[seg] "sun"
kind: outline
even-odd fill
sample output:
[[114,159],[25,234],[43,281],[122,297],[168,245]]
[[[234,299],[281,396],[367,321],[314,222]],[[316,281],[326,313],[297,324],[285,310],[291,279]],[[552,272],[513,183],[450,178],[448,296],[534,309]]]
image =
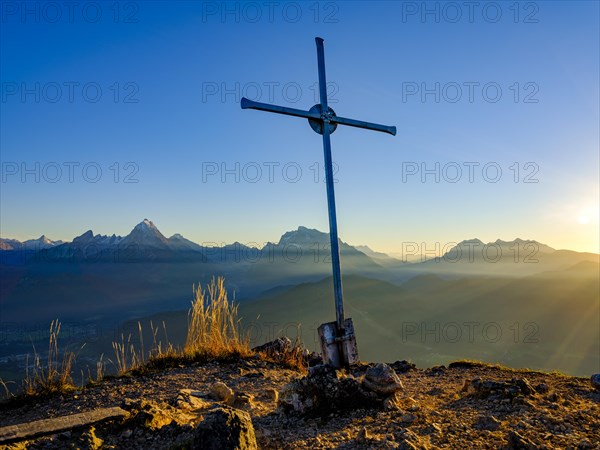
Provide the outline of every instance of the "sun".
[[588,207],[580,209],[578,215],[577,222],[581,225],[586,225],[592,223],[597,223],[599,218],[599,209],[596,205],[596,207]]
[[588,216],[582,215],[583,216],[579,216],[578,220],[577,218],[578,223],[582,225],[586,225],[589,224],[590,220]]

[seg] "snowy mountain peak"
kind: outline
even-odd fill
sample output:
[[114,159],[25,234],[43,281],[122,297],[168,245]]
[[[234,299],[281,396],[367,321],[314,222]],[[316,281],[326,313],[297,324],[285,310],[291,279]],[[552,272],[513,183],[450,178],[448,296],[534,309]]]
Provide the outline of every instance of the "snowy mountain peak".
[[154,230],[158,231],[157,227],[155,226],[153,222],[145,218],[144,220],[135,226],[134,230],[136,229],[140,230],[147,229]]
[[133,245],[156,247],[165,249],[169,247],[169,241],[150,220],[145,219],[135,226],[129,235],[124,238],[122,242],[125,245]]

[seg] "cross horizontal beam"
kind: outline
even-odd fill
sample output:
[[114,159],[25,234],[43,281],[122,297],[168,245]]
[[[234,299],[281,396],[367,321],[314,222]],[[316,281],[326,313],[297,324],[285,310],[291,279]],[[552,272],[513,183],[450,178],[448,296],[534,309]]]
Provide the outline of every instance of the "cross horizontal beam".
[[253,101],[243,97],[241,100],[241,109],[252,109],[266,111],[286,115],[301,117],[309,119],[321,120],[321,117],[319,113],[314,113],[298,109],[269,104],[258,102]]
[[[305,111],[299,109],[286,107],[258,102],[253,101],[243,97],[241,100],[241,109],[252,109],[266,111],[286,115],[318,120],[323,120],[320,114],[316,112]],[[396,136],[396,127],[377,124],[333,115],[333,116],[329,118],[330,122],[343,125],[383,132]]]
[[332,122],[344,125],[360,128],[383,132],[396,136],[396,127],[383,125],[362,121],[347,118],[335,116],[331,120]]

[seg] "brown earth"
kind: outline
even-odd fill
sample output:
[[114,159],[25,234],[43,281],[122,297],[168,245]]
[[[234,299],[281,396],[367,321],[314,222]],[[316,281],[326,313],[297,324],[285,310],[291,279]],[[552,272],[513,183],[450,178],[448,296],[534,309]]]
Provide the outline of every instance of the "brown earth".
[[231,407],[245,411],[250,415],[258,447],[268,449],[340,448],[347,449],[380,448],[419,449],[600,449],[600,392],[592,387],[589,379],[512,369],[476,363],[458,363],[427,369],[419,369],[400,363],[393,364],[404,387],[391,401],[347,410],[334,410],[324,415],[302,415],[280,406],[279,394],[288,383],[302,379],[306,375],[256,357],[232,362],[214,362],[170,369],[141,375],[110,378],[75,392],[47,398],[11,400],[0,405],[0,427],[73,414],[117,405],[130,412],[127,418],[106,421],[23,441],[0,444],[0,448],[122,448],[135,449],[192,448],[195,427],[211,412],[223,405],[210,395],[215,382],[221,381],[235,392],[229,402]]

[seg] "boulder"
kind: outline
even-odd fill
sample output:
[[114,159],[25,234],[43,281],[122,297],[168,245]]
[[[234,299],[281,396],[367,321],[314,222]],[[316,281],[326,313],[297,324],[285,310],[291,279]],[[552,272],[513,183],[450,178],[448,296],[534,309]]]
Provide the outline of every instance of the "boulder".
[[234,405],[236,407],[250,410],[255,408],[256,406],[254,403],[254,395],[247,393],[241,392],[237,392],[235,396]]
[[191,447],[192,449],[213,450],[254,450],[258,448],[256,440],[254,428],[249,414],[240,410],[229,408],[220,408],[206,416],[204,420],[198,424],[194,431],[194,435]]
[[466,380],[461,391],[468,392],[470,388],[475,395],[482,397],[507,398],[511,399],[520,395],[526,396],[530,396],[536,393],[536,391],[526,378],[511,379],[509,382],[490,380],[483,380],[479,378],[477,378],[470,380]]
[[141,400],[135,401],[127,405],[130,409],[134,426],[138,426],[152,430],[158,430],[173,423],[177,423],[182,422],[171,406],[143,399]]
[[279,393],[276,389],[270,388],[265,391],[265,395],[271,400],[276,403],[278,402],[279,398]]
[[400,360],[390,364],[390,366],[394,369],[396,373],[404,373],[416,369],[416,365],[405,360]]
[[288,337],[284,336],[276,339],[275,340],[256,347],[252,348],[253,351],[266,353],[268,355],[272,356],[291,351],[293,346],[291,341]]
[[483,415],[478,417],[474,424],[474,428],[481,430],[496,431],[501,426],[502,422],[497,419],[492,415]]
[[384,363],[380,363],[368,369],[366,372],[362,383],[365,388],[382,396],[388,396],[393,394],[398,391],[403,389],[403,386],[396,372],[388,365]]
[[281,390],[279,397],[279,406],[285,412],[293,412],[310,415],[326,415],[333,412],[381,406],[382,400],[374,393],[362,389],[361,384],[355,377],[336,370],[327,364],[311,368],[308,376],[287,385]]
[[210,396],[218,401],[222,401],[229,405],[233,405],[235,398],[235,392],[224,383],[219,381],[213,384],[210,389]]
[[186,410],[190,410],[205,409],[211,407],[211,403],[206,401],[202,398],[202,393],[191,389],[181,389],[179,392],[175,402],[178,408]]

